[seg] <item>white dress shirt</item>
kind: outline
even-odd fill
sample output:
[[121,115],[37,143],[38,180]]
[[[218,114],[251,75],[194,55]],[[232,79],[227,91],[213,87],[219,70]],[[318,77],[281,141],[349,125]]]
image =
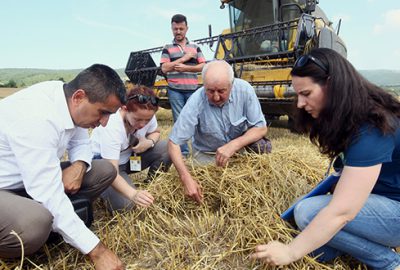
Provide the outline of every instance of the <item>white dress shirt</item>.
[[60,233],[65,241],[78,249],[85,254],[89,252],[98,244],[99,240],[97,236],[87,228],[83,222],[75,213],[71,202],[64,191],[60,161],[67,149],[70,162],[81,160],[91,165],[92,156],[87,130],[75,126],[70,115],[63,89],[63,83],[58,81],[52,81],[37,84],[16,93],[0,101],[0,189],[10,189],[25,188],[26,192],[36,201],[40,202],[53,215],[53,231]]
[[[119,109],[116,113],[111,115],[107,124],[105,127],[101,126],[95,128],[91,135],[91,140],[92,150],[94,155],[101,155],[102,158],[113,160],[119,160],[119,165],[125,164],[128,162],[131,155],[133,151],[129,146],[129,142],[128,138],[120,110]],[[141,138],[152,132],[156,131],[158,126],[155,114],[146,125],[142,128],[138,130],[133,133],[137,138]]]

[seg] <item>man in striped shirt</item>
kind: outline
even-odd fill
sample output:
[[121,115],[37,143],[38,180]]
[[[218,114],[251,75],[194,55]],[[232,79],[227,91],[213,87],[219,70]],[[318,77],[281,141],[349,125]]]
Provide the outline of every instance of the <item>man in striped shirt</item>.
[[[185,37],[188,29],[186,17],[180,14],[175,14],[171,20],[171,27],[174,38],[172,44],[167,44],[163,49],[161,59],[161,71],[167,76],[168,88],[168,95],[173,115],[174,122],[177,120],[180,113],[186,102],[198,87],[197,72],[201,71],[205,63],[205,58],[200,48],[196,44],[192,43]],[[187,144],[181,145],[181,153],[188,156],[189,150]]]

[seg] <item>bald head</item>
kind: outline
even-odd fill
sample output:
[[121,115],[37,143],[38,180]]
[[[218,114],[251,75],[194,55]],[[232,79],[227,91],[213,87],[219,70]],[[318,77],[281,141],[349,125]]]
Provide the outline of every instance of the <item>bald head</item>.
[[222,60],[216,60],[208,63],[204,66],[202,72],[202,77],[205,85],[206,84],[207,84],[215,82],[227,82],[231,84],[233,80],[234,77],[232,68],[226,61]]
[[234,80],[232,67],[226,62],[222,60],[218,60],[207,63],[204,67],[202,71],[202,75],[205,91],[207,96],[210,103],[219,106],[223,106],[228,99],[232,88],[233,78]]

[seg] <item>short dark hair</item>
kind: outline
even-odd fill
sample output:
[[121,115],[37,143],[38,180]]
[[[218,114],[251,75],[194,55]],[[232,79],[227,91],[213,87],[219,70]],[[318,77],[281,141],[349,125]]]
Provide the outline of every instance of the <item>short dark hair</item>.
[[171,25],[174,21],[176,23],[180,23],[185,22],[186,26],[187,25],[187,21],[186,16],[185,16],[181,14],[175,14],[171,19]]
[[350,62],[335,51],[327,48],[319,48],[311,51],[310,55],[318,59],[327,68],[327,72],[323,70],[311,61],[306,65],[292,68],[291,76],[309,77],[313,82],[326,87],[325,97],[326,103],[319,115],[317,119],[312,118],[304,109],[297,109],[296,128],[303,132],[309,132],[311,141],[319,147],[321,153],[326,154],[330,157],[334,157],[345,150],[353,140],[357,136],[361,126],[365,124],[377,128],[385,134],[394,133],[399,126],[400,110],[400,103],[397,98],[383,89],[367,80],[354,68]]
[[100,102],[104,103],[109,96],[114,95],[119,99],[123,105],[126,101],[126,92],[125,87],[119,75],[111,68],[105,65],[99,64],[95,64],[80,72],[73,80],[69,82],[64,85],[65,94],[67,98],[70,98],[76,90],[80,89],[84,90],[87,96],[90,103]]

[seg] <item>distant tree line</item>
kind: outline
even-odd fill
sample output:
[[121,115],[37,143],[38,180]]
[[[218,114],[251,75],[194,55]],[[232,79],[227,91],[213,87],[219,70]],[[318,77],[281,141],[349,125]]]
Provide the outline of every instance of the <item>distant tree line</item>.
[[16,88],[17,86],[17,84],[15,80],[12,79],[10,80],[6,83],[0,83],[0,87],[7,88]]

